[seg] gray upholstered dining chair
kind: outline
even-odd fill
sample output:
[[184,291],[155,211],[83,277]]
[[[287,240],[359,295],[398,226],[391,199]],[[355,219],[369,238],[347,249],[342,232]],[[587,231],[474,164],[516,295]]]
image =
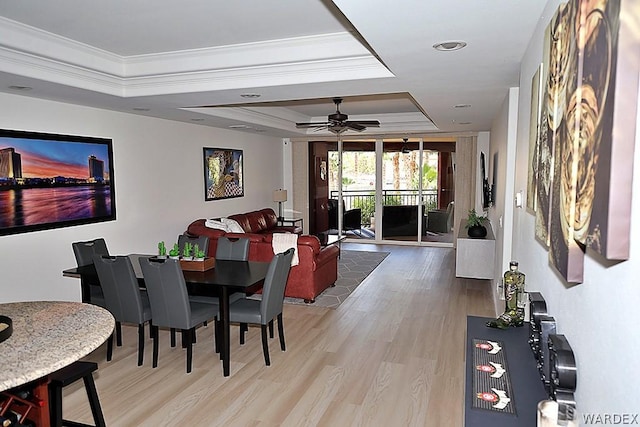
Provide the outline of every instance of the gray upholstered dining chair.
[[[102,238],[98,238],[93,240],[87,241],[73,242],[72,247],[78,267],[93,264],[93,255],[109,255],[105,240]],[[90,303],[104,307],[104,296],[101,287],[99,283],[88,283],[89,287],[89,301]]]
[[197,244],[199,249],[203,251],[206,255],[208,253],[209,239],[207,236],[191,236],[187,234],[182,234],[178,236],[178,243],[180,251],[180,254],[182,254],[185,244],[190,243],[193,247]]
[[254,324],[259,324],[261,328],[262,344],[265,363],[269,367],[270,362],[267,333],[267,326],[277,317],[279,339],[282,352],[286,350],[282,315],[283,307],[284,293],[295,249],[291,248],[286,251],[275,255],[269,266],[264,283],[261,301],[243,298],[231,303],[229,309],[229,317],[231,322],[237,322],[241,324],[240,335],[240,343],[244,345],[244,333],[246,329],[243,325]]
[[[233,241],[226,237],[219,237],[217,243],[215,259],[228,260],[247,261],[249,258],[249,252],[250,240],[247,238],[239,238]],[[229,302],[231,303],[245,296],[242,292],[233,292],[229,297]]]
[[187,350],[186,372],[190,373],[192,369],[192,346],[195,335],[195,327],[209,319],[215,318],[219,309],[216,298],[211,298],[210,303],[205,303],[190,301],[187,291],[183,273],[177,260],[161,260],[150,258],[140,258],[139,260],[149,297],[152,313],[153,361],[153,368],[157,367],[158,363],[159,334],[158,327],[176,328],[182,330],[183,344]]
[[[72,242],[72,247],[78,267],[92,265],[94,255],[110,255],[104,238],[97,238],[93,240],[87,241]],[[101,307],[106,308],[106,304],[103,291],[101,285],[99,282],[86,282],[82,284],[89,290],[87,302]],[[116,341],[118,346],[122,346],[121,331],[121,324],[116,320]],[[83,278],[82,280],[87,280]]]
[[[121,256],[94,255],[93,260],[104,294],[106,305],[106,309],[110,311],[116,320],[120,322],[138,324],[138,366],[143,365],[144,345],[144,324],[151,319],[151,309],[147,292],[141,290],[129,257]],[[113,335],[110,335],[107,345],[107,361],[111,361],[113,348]]]
[[249,256],[249,250],[250,240],[247,238],[239,238],[233,241],[226,237],[219,237],[217,240],[217,244],[215,258],[225,260],[236,260],[247,261]]
[[[239,238],[233,241],[225,237],[218,237],[215,258],[215,259],[226,260],[247,261],[249,256],[249,246],[250,240],[246,238]],[[209,302],[211,297],[194,295],[190,296],[191,300],[197,302]],[[229,297],[229,303],[244,297],[245,295],[240,292],[234,292]]]

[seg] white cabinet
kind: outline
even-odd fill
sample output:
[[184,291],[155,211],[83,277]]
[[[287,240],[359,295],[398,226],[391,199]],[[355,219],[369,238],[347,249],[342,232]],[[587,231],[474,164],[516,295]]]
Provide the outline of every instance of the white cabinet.
[[456,277],[461,277],[481,279],[494,279],[495,237],[490,224],[486,224],[487,232],[487,236],[482,239],[468,237],[466,226],[466,220],[462,220],[460,225],[457,239],[456,260]]

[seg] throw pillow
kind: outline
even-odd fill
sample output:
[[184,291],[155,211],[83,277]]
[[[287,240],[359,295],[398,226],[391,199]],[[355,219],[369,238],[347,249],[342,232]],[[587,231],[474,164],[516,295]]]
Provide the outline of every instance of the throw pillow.
[[222,218],[221,220],[228,228],[230,233],[245,233],[244,229],[242,228],[238,222],[232,219],[228,218]]
[[228,232],[230,231],[228,226],[224,222],[212,219],[207,219],[204,225],[209,228],[218,229],[223,231]]

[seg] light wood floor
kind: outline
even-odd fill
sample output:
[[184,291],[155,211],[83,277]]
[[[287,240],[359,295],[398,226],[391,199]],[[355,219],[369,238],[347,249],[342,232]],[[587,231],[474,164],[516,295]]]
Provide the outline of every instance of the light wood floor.
[[[113,361],[105,362],[106,346],[100,348],[87,358],[99,362],[99,371],[94,375],[108,426],[409,426],[458,427],[463,425],[464,363],[466,315],[493,316],[489,281],[455,278],[455,252],[451,249],[345,243],[342,249],[391,251],[390,255],[337,310],[297,305],[285,305],[284,314],[287,351],[281,353],[277,338],[270,340],[271,367],[264,366],[259,329],[250,328],[245,346],[238,344],[238,326],[232,326],[231,377],[223,378],[221,363],[213,350],[212,327],[199,328],[192,373],[185,374],[185,351],[179,347],[169,348],[169,332],[161,331],[159,368],[151,369],[151,339],[146,341],[144,366],[138,367],[136,362],[137,330],[135,326],[124,326],[123,347],[115,347]],[[64,389],[64,418],[92,422],[81,381]]]

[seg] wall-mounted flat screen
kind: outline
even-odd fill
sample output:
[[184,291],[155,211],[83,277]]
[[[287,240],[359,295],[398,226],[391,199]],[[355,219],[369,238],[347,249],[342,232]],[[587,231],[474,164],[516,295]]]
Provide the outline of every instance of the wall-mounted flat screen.
[[0,129],[0,235],[5,235],[114,220],[116,219],[112,139],[107,139],[81,136],[52,134]]

